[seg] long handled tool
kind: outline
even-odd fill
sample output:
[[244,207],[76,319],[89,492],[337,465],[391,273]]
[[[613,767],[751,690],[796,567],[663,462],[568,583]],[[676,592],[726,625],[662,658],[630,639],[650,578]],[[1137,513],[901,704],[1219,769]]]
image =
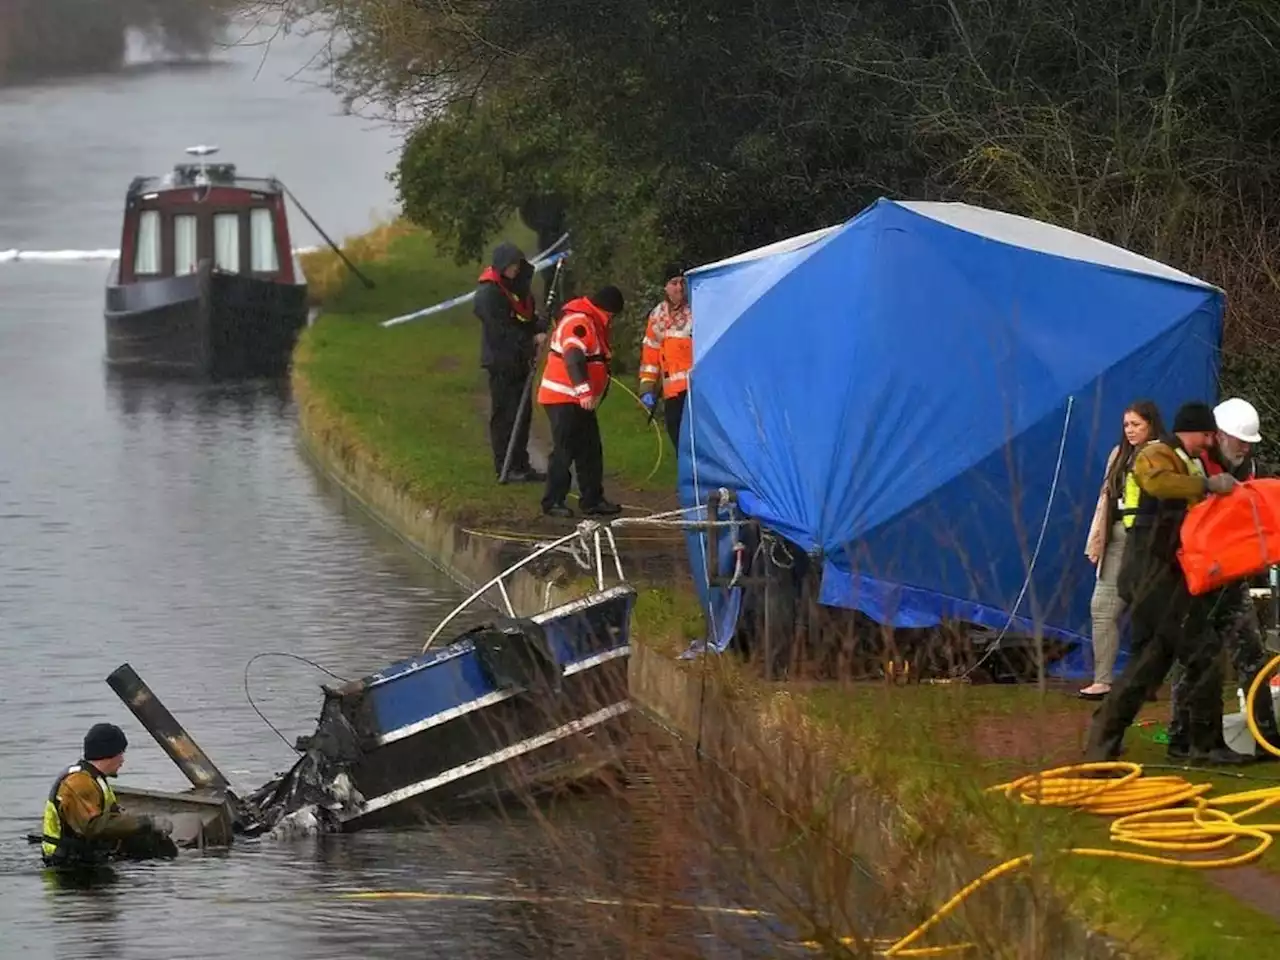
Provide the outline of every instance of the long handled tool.
[[363,284],[368,289],[373,289],[375,285],[371,279],[359,270],[353,262],[345,255],[341,249],[326,233],[286,186],[281,184],[283,191],[295,205],[305,218],[349,269]]
[[[516,442],[522,431],[519,428],[531,401],[533,383],[541,362],[544,351],[539,351],[532,363],[526,379],[500,473],[498,479],[499,484],[506,484],[514,454]],[[555,270],[548,284],[544,310],[549,316],[564,263],[563,257],[556,264]]]

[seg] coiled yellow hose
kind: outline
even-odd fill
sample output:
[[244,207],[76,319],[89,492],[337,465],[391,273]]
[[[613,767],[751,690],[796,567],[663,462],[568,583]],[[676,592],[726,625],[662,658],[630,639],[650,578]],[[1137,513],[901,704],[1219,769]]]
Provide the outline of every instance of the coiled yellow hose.
[[[1272,844],[1280,823],[1241,823],[1280,804],[1280,785],[1211,798],[1212,783],[1193,784],[1178,776],[1143,777],[1143,766],[1130,762],[1081,763],[1030,775],[988,789],[1033,805],[1062,807],[1117,818],[1110,826],[1110,841],[1152,851],[1198,855],[1191,858],[1108,848],[1074,847],[1063,852],[1074,855],[1105,858],[1203,870],[1239,866],[1257,861]],[[971,949],[975,945],[963,943],[939,947],[912,947],[979,889],[994,880],[1030,864],[1034,856],[1027,854],[1001,863],[958,892],[921,925],[882,951],[885,957],[923,957]],[[1266,741],[1254,721],[1253,707],[1260,690],[1268,685],[1270,675],[1280,669],[1280,656],[1274,657],[1254,679],[1247,694],[1245,716],[1248,728],[1261,748],[1280,758],[1280,746]],[[1242,839],[1254,841],[1250,848],[1234,855],[1208,858],[1202,855],[1219,851]],[[1080,774],[1121,773],[1119,777],[1103,779]],[[1223,808],[1244,807],[1233,815]]]

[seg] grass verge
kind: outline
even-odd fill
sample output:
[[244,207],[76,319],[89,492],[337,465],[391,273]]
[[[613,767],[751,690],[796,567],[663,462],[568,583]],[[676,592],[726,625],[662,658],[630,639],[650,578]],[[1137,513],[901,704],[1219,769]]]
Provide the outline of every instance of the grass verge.
[[[487,383],[479,362],[479,322],[466,303],[441,314],[385,329],[380,322],[458,295],[474,287],[481,265],[457,265],[439,255],[430,236],[411,227],[383,227],[385,243],[351,243],[352,253],[377,286],[369,291],[358,283],[332,281],[332,255],[314,254],[305,267],[325,277],[329,292],[320,319],[301,336],[294,363],[315,395],[299,400],[318,403],[327,417],[341,418],[345,434],[364,447],[391,479],[461,522],[494,525],[544,523],[539,514],[540,488],[526,485],[498,486],[494,481],[486,424]],[[645,508],[674,507],[675,458],[663,430],[647,422],[647,413],[623,388],[635,386],[619,379],[599,411],[607,471],[606,493],[617,501]],[[545,438],[545,416],[536,408],[533,415],[533,435]],[[528,238],[513,230],[511,235],[528,249]]]
[[[1107,846],[1107,820],[1081,814],[1023,807],[983,792],[990,784],[1075,759],[1086,708],[1059,694],[1007,687],[768,686],[727,660],[715,666],[717,693],[756,708],[786,700],[792,722],[811,725],[829,748],[833,779],[856,778],[892,798],[901,814],[902,848],[922,856],[940,837],[996,860],[1036,851],[1051,885],[1087,923],[1117,936],[1142,955],[1191,960],[1255,955],[1272,951],[1280,926],[1262,903],[1269,897],[1280,912],[1277,853],[1269,852],[1259,867],[1210,872],[1054,855],[1068,846]],[[455,265],[441,257],[427,234],[394,224],[348,248],[378,285],[371,291],[334,273],[331,255],[313,255],[307,273],[320,277],[325,314],[301,339],[294,362],[313,418],[326,419],[398,485],[463,524],[538,533],[538,488],[494,484],[485,428],[485,384],[478,363],[478,323],[468,306],[386,330],[378,322],[459,294],[473,286],[480,265]],[[645,423],[645,414],[622,390],[614,390],[600,411],[611,497],[649,509],[674,505],[674,458],[664,436]],[[635,627],[646,643],[665,652],[679,647],[701,627],[700,613],[687,586],[641,583]],[[1163,751],[1134,729],[1129,748],[1138,762],[1159,763]],[[1218,774],[1214,793],[1236,792],[1259,784]],[[1275,767],[1261,767],[1257,777],[1276,777]],[[535,411],[535,433],[545,425]],[[1167,705],[1147,712],[1162,717]]]

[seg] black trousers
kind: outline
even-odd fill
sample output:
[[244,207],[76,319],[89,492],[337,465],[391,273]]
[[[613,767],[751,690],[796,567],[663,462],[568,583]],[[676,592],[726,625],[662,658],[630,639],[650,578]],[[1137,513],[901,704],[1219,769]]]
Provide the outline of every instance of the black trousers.
[[1119,756],[1124,736],[1149,695],[1160,687],[1176,659],[1183,663],[1186,674],[1184,707],[1188,715],[1188,738],[1191,751],[1208,752],[1221,744],[1221,675],[1216,663],[1222,642],[1208,621],[1209,604],[1189,594],[1180,570],[1172,563],[1156,563],[1145,569],[1140,588],[1131,592],[1131,657],[1126,668],[1093,715],[1085,757],[1087,761],[1114,760]]
[[585,410],[575,403],[545,405],[550,424],[553,446],[548,466],[547,481],[542,503],[544,510],[564,503],[570,491],[572,481],[571,468],[576,475],[581,506],[587,508],[597,505],[603,500],[603,452],[600,431],[596,412]]
[[664,410],[665,426],[674,448],[678,451],[679,443],[680,428],[687,395],[687,390],[674,397],[664,400]]
[[505,366],[489,366],[488,371],[491,408],[489,427],[495,474],[500,475],[508,446],[514,431],[516,437],[510,467],[511,472],[530,470],[528,448],[532,408],[532,402],[528,403],[517,423],[517,416],[525,384],[530,373],[531,367]]
[[[1231,657],[1241,688],[1247,692],[1253,681],[1269,659],[1262,641],[1260,627],[1247,582],[1241,581],[1229,585],[1218,592],[1213,602],[1211,624]],[[1171,720],[1168,732],[1170,746],[1187,747],[1190,712],[1186,703],[1189,679],[1185,671],[1173,686],[1171,700]],[[1264,687],[1255,700],[1253,716],[1260,732],[1271,743],[1280,745],[1280,734],[1269,689]]]

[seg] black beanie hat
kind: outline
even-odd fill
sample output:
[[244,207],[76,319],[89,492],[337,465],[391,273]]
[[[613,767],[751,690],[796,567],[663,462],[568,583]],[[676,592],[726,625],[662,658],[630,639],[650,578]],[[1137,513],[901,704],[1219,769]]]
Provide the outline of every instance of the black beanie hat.
[[128,745],[126,736],[119,726],[107,723],[97,723],[89,730],[84,739],[83,758],[88,761],[108,759],[123,753]]
[[1216,422],[1212,409],[1205,403],[1198,401],[1192,401],[1183,404],[1177,411],[1174,419],[1173,432],[1180,433],[1214,432],[1217,428]]
[[590,297],[591,302],[596,306],[612,314],[620,313],[624,307],[624,297],[617,287],[610,285],[600,289]]

